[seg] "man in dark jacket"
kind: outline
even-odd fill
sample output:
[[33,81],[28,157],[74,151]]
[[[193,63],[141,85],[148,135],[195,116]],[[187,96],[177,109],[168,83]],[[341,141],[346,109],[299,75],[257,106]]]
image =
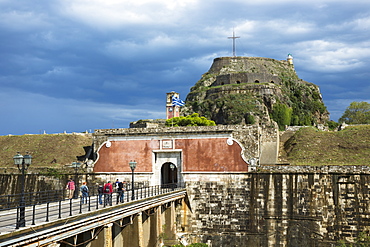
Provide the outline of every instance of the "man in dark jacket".
[[102,198],[103,194],[103,190],[104,190],[102,185],[99,185],[99,183],[97,183],[98,189],[99,203],[99,204],[103,204]]
[[118,182],[117,187],[117,204],[118,202],[118,201],[122,203],[123,201],[124,203],[124,190],[125,192],[124,183],[122,182]]

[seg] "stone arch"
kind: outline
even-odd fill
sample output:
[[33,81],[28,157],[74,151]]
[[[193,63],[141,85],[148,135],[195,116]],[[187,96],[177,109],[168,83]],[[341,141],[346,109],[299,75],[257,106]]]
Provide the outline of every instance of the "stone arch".
[[[174,178],[177,178],[178,183],[183,183],[182,170],[182,151],[179,149],[170,149],[168,150],[153,150],[152,156],[153,164],[153,175],[151,179],[151,185],[158,185],[162,183],[162,171],[169,176],[168,173],[170,168],[169,166],[171,163],[175,165],[175,169],[176,175]],[[166,177],[164,178],[170,179],[170,177]],[[167,163],[169,165],[164,165]]]
[[270,82],[274,84],[275,83],[273,80]]
[[255,80],[255,83],[259,83],[259,80]]
[[236,84],[240,84],[241,83],[238,79],[238,81],[236,81]]
[[[178,181],[177,173],[177,169],[176,165],[171,162],[167,162],[163,164],[161,168],[161,184],[168,184],[177,183]],[[172,170],[171,168],[171,164],[174,168]]]

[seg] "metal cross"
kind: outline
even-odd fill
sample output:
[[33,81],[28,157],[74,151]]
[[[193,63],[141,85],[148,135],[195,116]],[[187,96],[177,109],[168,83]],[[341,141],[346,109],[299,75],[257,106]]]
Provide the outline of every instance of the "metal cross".
[[236,56],[235,47],[235,39],[240,38],[240,36],[235,36],[235,32],[233,30],[233,36],[232,37],[228,37],[228,39],[233,39],[233,56],[235,57]]

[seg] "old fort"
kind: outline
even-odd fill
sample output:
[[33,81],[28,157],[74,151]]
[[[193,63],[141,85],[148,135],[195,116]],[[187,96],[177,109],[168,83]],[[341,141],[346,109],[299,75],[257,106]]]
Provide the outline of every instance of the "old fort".
[[[177,92],[167,92],[165,106],[167,119],[196,112],[216,122],[217,126],[186,126],[180,127],[164,126],[164,120],[142,120],[131,123],[130,128],[98,129],[91,135],[92,146],[81,160],[89,167],[80,179],[91,184],[97,181],[131,181],[132,171],[128,165],[132,160],[137,163],[134,180],[141,185],[150,186],[168,184],[186,184],[187,199],[176,206],[173,221],[175,234],[172,239],[182,239],[188,243],[205,243],[212,247],[235,246],[335,246],[340,240],[353,241],[362,233],[370,230],[370,166],[305,165],[297,166],[281,158],[282,144],[299,129],[308,125],[325,132],[329,114],[323,106],[322,97],[317,86],[299,79],[294,70],[293,57],[289,54],[286,60],[280,61],[268,58],[232,57],[215,58],[212,66],[192,88],[186,98],[184,107],[171,104],[173,97],[181,97]],[[272,114],[277,104],[288,104],[293,111],[291,120],[296,126],[282,129]],[[41,186],[44,182],[30,176],[29,181]],[[11,179],[3,175],[2,180]]]

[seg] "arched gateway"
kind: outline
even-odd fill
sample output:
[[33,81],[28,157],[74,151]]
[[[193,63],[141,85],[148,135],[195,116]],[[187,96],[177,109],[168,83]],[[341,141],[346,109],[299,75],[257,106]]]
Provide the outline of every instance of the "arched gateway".
[[170,184],[177,183],[178,181],[177,173],[177,169],[176,165],[170,162],[167,162],[163,164],[161,168],[161,184]]

